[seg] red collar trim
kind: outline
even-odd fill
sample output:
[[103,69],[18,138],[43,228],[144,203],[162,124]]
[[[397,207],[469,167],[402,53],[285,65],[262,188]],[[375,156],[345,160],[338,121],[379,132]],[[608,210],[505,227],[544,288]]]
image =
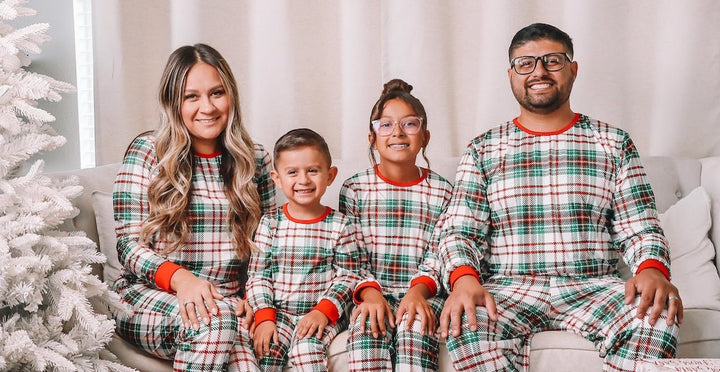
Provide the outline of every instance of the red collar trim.
[[543,136],[555,135],[560,134],[568,130],[577,123],[580,117],[580,113],[575,113],[573,120],[569,124],[562,128],[558,130],[549,132],[538,131],[534,131],[529,129],[525,127],[519,122],[517,117],[513,119],[513,123],[524,132],[534,135]]
[[294,222],[304,224],[313,224],[321,221],[327,217],[330,213],[332,209],[330,207],[326,207],[326,208],[325,212],[318,217],[311,219],[308,220],[298,219],[291,216],[288,210],[288,203],[287,203],[283,205],[283,212],[288,219]]
[[208,154],[196,152],[195,155],[202,158],[213,158],[218,156],[221,155],[221,152],[217,151],[219,152],[216,152]]
[[402,187],[406,187],[413,186],[421,182],[426,178],[429,173],[429,169],[421,168],[422,174],[418,179],[409,182],[403,183],[394,181],[382,175],[379,169],[379,165],[376,164],[373,168],[375,173],[380,179],[389,184],[396,186]]

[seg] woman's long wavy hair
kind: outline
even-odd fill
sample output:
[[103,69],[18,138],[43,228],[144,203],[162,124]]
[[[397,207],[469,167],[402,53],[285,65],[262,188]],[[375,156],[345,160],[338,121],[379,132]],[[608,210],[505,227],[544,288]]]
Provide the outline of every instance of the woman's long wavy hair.
[[140,240],[147,243],[154,238],[166,240],[170,244],[161,252],[166,254],[180,249],[191,233],[187,213],[191,191],[194,153],[191,146],[191,137],[182,119],[181,111],[187,74],[196,63],[205,63],[216,68],[230,103],[227,129],[217,139],[222,154],[221,171],[229,204],[227,217],[228,227],[239,259],[247,259],[253,247],[252,238],[261,216],[260,200],[256,185],[253,180],[256,170],[253,141],[242,124],[237,86],[232,72],[224,58],[213,48],[204,44],[179,47],[170,55],[161,79],[158,97],[161,109],[161,125],[155,132],[156,143],[155,147],[158,159],[158,173],[149,183],[148,196],[150,208],[149,214],[141,229]]

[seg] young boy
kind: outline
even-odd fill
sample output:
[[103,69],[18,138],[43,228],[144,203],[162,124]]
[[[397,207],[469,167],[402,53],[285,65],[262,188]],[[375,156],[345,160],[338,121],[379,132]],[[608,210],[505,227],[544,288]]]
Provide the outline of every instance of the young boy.
[[352,299],[352,292],[359,281],[360,260],[355,228],[350,219],[328,207],[321,204],[321,197],[337,175],[337,168],[331,165],[331,156],[326,142],[320,135],[309,129],[295,129],[282,136],[274,146],[274,168],[271,172],[272,179],[281,189],[288,200],[283,206],[271,211],[262,217],[255,238],[256,250],[250,258],[247,287],[247,298],[255,313],[253,340],[254,350],[261,368],[267,370],[281,370],[289,360],[293,370],[326,371],[326,350],[333,337],[346,328],[345,309]]

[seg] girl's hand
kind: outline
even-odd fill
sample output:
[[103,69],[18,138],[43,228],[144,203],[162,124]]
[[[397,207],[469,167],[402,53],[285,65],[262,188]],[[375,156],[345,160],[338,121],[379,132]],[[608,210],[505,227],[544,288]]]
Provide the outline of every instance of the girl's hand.
[[395,320],[391,309],[387,301],[377,289],[369,287],[362,290],[360,296],[363,302],[356,306],[352,314],[350,322],[354,324],[357,318],[359,319],[361,332],[366,332],[365,325],[368,319],[370,322],[373,338],[377,338],[381,335],[385,337],[386,331],[385,321],[386,317],[391,328],[395,328]]
[[209,281],[201,279],[197,277],[189,271],[185,269],[180,269],[175,272],[171,278],[170,285],[171,289],[175,291],[179,310],[185,329],[192,327],[195,331],[199,329],[199,324],[198,315],[204,324],[210,325],[210,314],[218,316],[219,310],[215,302],[216,299],[220,300],[224,298]]
[[404,315],[407,314],[407,329],[411,329],[417,315],[420,318],[422,331],[423,335],[431,335],[435,333],[436,328],[434,312],[427,299],[432,294],[425,284],[417,284],[410,288],[399,304],[395,318],[396,320],[396,326],[401,323]]
[[299,339],[312,337],[315,332],[316,338],[321,339],[324,330],[330,321],[320,310],[313,310],[301,318],[301,319],[298,323],[296,337]]
[[264,321],[256,326],[253,338],[253,344],[256,358],[259,360],[270,354],[270,344],[271,340],[276,346],[279,343],[276,323],[272,321]]

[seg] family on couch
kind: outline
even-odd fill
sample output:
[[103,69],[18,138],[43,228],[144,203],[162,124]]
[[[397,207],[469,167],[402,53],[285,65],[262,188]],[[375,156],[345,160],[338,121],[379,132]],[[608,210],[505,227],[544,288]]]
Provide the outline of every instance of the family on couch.
[[[263,146],[254,143],[241,123],[237,84],[227,63],[215,49],[203,44],[178,48],[168,58],[159,89],[162,120],[157,130],[139,135],[129,146],[116,179],[113,196],[118,256],[125,270],[113,287],[133,310],[130,316],[117,316],[117,333],[155,356],[174,361],[174,370],[280,370],[287,365],[299,370],[325,370],[325,348],[340,331],[350,329],[347,347],[350,371],[438,370],[438,344],[444,338],[456,370],[521,370],[529,367],[528,340],[535,333],[550,330],[570,331],[593,341],[608,371],[635,371],[638,360],[674,357],[684,308],[677,289],[670,281],[670,253],[658,221],[653,194],[628,133],[570,109],[569,98],[578,69],[570,36],[553,26],[536,23],[517,31],[510,45],[508,79],[520,107],[520,116],[472,139],[462,156],[453,185],[432,170],[424,151],[430,140],[428,117],[421,102],[411,94],[412,86],[399,79],[389,81],[371,112],[368,136],[372,166],[347,179],[341,188],[339,212],[321,204],[321,196],[337,174],[324,138],[307,128],[290,131],[276,142],[272,159]],[[620,280],[617,265],[622,258],[635,275],[628,281]],[[283,192],[288,203],[275,206],[275,186]],[[414,165],[421,152],[428,168]]]

